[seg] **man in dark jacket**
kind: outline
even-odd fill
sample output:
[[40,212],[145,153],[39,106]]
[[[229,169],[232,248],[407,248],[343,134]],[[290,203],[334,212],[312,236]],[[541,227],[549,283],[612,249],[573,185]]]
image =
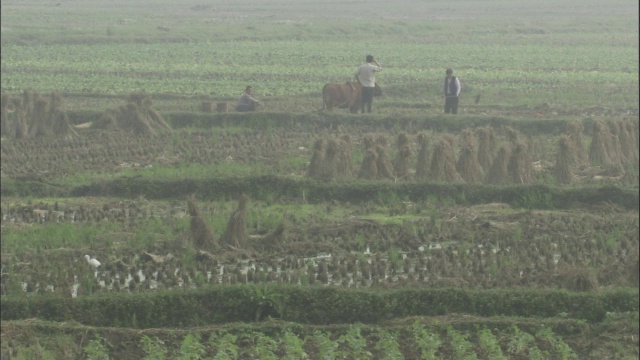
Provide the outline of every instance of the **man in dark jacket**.
[[446,76],[444,81],[444,85],[445,107],[444,112],[448,114],[448,113],[457,114],[459,96],[461,88],[460,83],[457,77],[453,76],[453,69],[446,69]]

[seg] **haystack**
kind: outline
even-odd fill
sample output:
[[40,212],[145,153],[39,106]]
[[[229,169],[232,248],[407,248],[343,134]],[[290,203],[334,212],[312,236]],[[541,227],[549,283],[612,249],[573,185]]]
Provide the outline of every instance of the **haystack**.
[[512,181],[517,184],[529,184],[533,182],[533,170],[531,156],[527,146],[523,143],[517,143],[510,157],[507,169]]
[[520,144],[523,140],[523,135],[517,130],[510,126],[506,126],[505,129],[506,134],[508,141],[515,147],[519,142]]
[[379,144],[374,148],[377,154],[377,177],[380,178],[394,179],[394,168],[389,154],[389,150],[387,146],[386,147],[386,141]]
[[336,164],[338,177],[347,178],[351,178],[353,175],[352,154],[352,150],[351,139],[349,135],[344,135],[340,138],[338,149],[339,149],[337,165]]
[[28,137],[28,130],[29,128],[26,117],[25,117],[23,108],[22,108],[20,99],[13,99],[15,109],[13,114],[8,117],[9,121],[7,136],[18,139]]
[[495,155],[497,143],[496,137],[494,131],[489,127],[485,127],[477,129],[478,145],[478,161],[480,165],[485,173],[490,170],[492,161]]
[[581,122],[573,120],[567,124],[567,130],[568,136],[572,143],[572,147],[574,148],[575,152],[575,157],[573,165],[577,167],[582,167],[587,165],[588,159],[586,149],[584,144],[583,131],[583,126]]
[[453,141],[451,136],[444,135],[439,140],[434,149],[429,174],[430,174],[430,178],[437,182],[462,182],[463,180],[456,170],[456,163],[454,150],[452,145]]
[[589,268],[581,265],[559,265],[558,275],[560,282],[563,288],[573,291],[585,292],[597,290],[599,286],[597,278]]
[[64,109],[62,97],[59,93],[53,93],[51,97],[51,101],[47,101],[35,91],[25,90],[21,98],[12,98],[3,96],[2,113],[2,130],[3,134],[15,138],[32,137],[51,136],[55,135],[69,139],[77,135],[70,123],[67,115]]
[[556,178],[559,184],[571,184],[574,179],[574,168],[576,164],[576,154],[577,150],[575,148],[574,141],[568,136],[565,135],[560,138],[559,145],[559,149],[554,170]]
[[511,182],[509,177],[508,168],[509,160],[511,156],[511,151],[509,147],[503,145],[499,150],[495,158],[493,159],[491,168],[486,177],[486,183],[494,185],[502,185],[507,184]]
[[233,247],[242,249],[245,245],[246,235],[246,214],[248,201],[248,197],[245,193],[240,196],[237,208],[230,217],[227,226],[227,228],[222,238],[222,242],[226,245]]
[[22,97],[22,102],[23,114],[26,119],[31,119],[34,110],[35,102],[39,95],[38,93],[30,89],[24,89]]
[[16,112],[17,108],[16,105],[17,99],[15,99],[9,95],[4,93],[0,95],[0,136],[16,137],[12,134],[15,130],[18,119],[19,112]]
[[610,152],[613,147],[612,142],[613,141],[612,136],[608,129],[605,122],[601,120],[596,120],[593,125],[592,139],[589,151],[589,159],[590,163],[602,166],[602,167],[607,168],[614,166],[615,167],[616,154],[610,154]]
[[114,110],[108,110],[94,125],[95,128],[102,129],[108,129],[112,128],[115,121],[117,128],[139,135],[151,135],[155,134],[157,130],[170,129],[170,127],[160,114],[152,107],[152,102],[146,94],[135,93],[129,95],[126,100],[128,102]]
[[4,135],[4,133],[8,130],[9,126],[9,114],[15,112],[15,108],[11,99],[9,95],[0,92],[0,134]]
[[633,120],[627,120],[622,122],[624,129],[624,133],[626,134],[624,142],[622,144],[624,150],[628,155],[629,161],[633,164],[637,165],[640,160],[640,150],[638,140],[637,125],[637,121],[635,121],[635,126]]
[[615,156],[615,162],[621,165],[628,163],[626,156],[623,152],[621,147],[620,132],[621,130],[618,125],[618,121],[614,120],[608,120],[607,123],[609,131],[611,135],[611,141],[610,145],[611,147],[609,153],[610,156]]
[[409,136],[405,133],[400,133],[397,138],[396,142],[397,146],[397,152],[393,162],[393,167],[395,174],[396,178],[403,179],[407,179],[409,175],[411,164],[411,160],[413,155],[413,151],[411,147]]
[[52,94],[51,102],[50,106],[48,123],[49,123],[53,130],[54,135],[61,138],[70,139],[78,135],[74,128],[70,124],[68,116],[64,109],[63,102],[61,94],[56,92]]
[[321,179],[349,178],[352,176],[351,149],[350,138],[344,135],[342,139],[320,139],[316,140],[311,161],[308,168],[307,175],[314,178]]
[[314,178],[321,178],[323,174],[323,169],[325,157],[325,138],[319,138],[314,142],[312,157],[309,164],[307,171],[307,176]]
[[372,134],[368,134],[363,137],[363,139],[364,147],[365,151],[369,149],[373,149],[375,146],[376,142],[376,138]]
[[37,95],[33,108],[31,118],[27,118],[29,126],[29,137],[36,137],[41,136],[45,137],[53,135],[53,130],[48,122],[49,115],[48,110],[49,102],[43,98]]
[[427,132],[420,132],[417,137],[420,148],[417,158],[416,167],[416,179],[426,180],[429,175],[429,170],[431,162],[431,155],[429,145],[429,138]]
[[371,148],[366,150],[365,154],[359,173],[359,178],[368,179],[373,179],[377,178],[378,174],[377,164],[378,162],[378,155],[375,149]]
[[635,145],[635,143],[628,131],[624,121],[616,120],[609,123],[615,146],[616,151],[618,151],[620,155],[620,162],[626,166],[638,166],[638,149]]
[[190,197],[187,201],[187,206],[190,217],[190,237],[195,247],[200,250],[210,251],[215,250],[218,246],[218,244],[209,225],[203,219],[197,206],[194,198]]
[[461,154],[456,165],[456,170],[464,180],[468,183],[481,183],[483,179],[484,173],[482,168],[479,162],[478,163],[476,148],[473,143],[466,143],[462,148]]
[[273,231],[263,236],[259,235],[250,236],[256,248],[260,248],[266,250],[274,250],[278,248],[281,244],[285,242],[286,238],[285,232],[286,228],[284,220],[282,220]]

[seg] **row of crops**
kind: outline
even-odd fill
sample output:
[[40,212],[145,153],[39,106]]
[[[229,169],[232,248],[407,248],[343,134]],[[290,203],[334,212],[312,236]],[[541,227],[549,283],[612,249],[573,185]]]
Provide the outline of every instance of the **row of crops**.
[[[492,328],[460,322],[454,325],[437,322],[423,323],[418,319],[404,326],[378,327],[356,325],[348,327],[318,328],[305,328],[275,321],[268,333],[249,327],[232,326],[227,328],[185,333],[171,336],[161,331],[146,331],[135,334],[113,333],[106,332],[94,327],[81,346],[75,345],[70,341],[69,336],[58,338],[58,343],[45,341],[13,352],[16,358],[36,357],[45,360],[58,358],[64,349],[67,356],[76,355],[99,359],[111,358],[156,360],[167,359],[250,359],[386,359],[390,360],[411,359],[440,359],[444,358],[461,359],[577,359],[586,356],[607,356],[600,344],[588,350],[577,331],[589,331],[585,324],[571,321],[527,324],[507,321]],[[47,322],[17,323],[9,322],[8,328],[14,331],[30,329],[39,332],[52,330]],[[125,352],[121,350],[110,350],[110,343],[129,335],[132,346]],[[633,358],[630,354],[615,351],[611,352],[622,359]],[[451,318],[456,322],[460,320],[457,316]],[[556,334],[556,330],[563,331],[562,335]],[[80,328],[70,334],[85,330]]]
[[[137,44],[133,45],[103,44],[90,46],[64,45],[17,46],[3,44],[2,85],[3,91],[16,92],[35,87],[46,92],[57,90],[73,93],[117,94],[134,91],[215,96],[219,97],[238,96],[245,84],[253,84],[260,96],[304,94],[319,94],[325,82],[348,80],[366,52],[366,46],[334,42],[321,43],[294,41],[266,42],[221,42],[213,46],[206,44]],[[525,45],[488,48],[482,45],[457,45],[446,51],[454,51],[467,62],[456,66],[464,85],[463,94],[483,93],[487,101],[497,101],[506,92],[530,98],[534,96],[541,101],[564,103],[575,99],[578,90],[583,103],[598,104],[605,94],[609,102],[628,105],[637,94],[633,89],[639,78],[632,71],[638,60],[637,50],[630,47],[616,47],[606,50],[583,46],[573,46],[571,52],[544,45]],[[427,98],[439,94],[443,69],[437,65],[443,44],[411,44],[401,43],[387,46],[376,54],[386,68],[378,78],[383,87],[420,87]],[[541,94],[553,88],[553,98]],[[611,78],[625,79],[612,85]],[[239,72],[239,68],[253,70]],[[258,53],[260,61],[254,60]]]

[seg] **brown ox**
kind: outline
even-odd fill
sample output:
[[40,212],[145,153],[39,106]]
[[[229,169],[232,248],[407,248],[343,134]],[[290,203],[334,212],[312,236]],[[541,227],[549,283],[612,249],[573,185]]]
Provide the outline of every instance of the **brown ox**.
[[[323,101],[323,109],[333,110],[334,107],[343,108],[349,108],[351,113],[356,113],[360,110],[362,105],[361,86],[360,82],[353,82],[349,81],[344,84],[329,83],[324,86],[322,91]],[[382,95],[382,89],[376,82],[374,90],[374,96],[378,96]]]

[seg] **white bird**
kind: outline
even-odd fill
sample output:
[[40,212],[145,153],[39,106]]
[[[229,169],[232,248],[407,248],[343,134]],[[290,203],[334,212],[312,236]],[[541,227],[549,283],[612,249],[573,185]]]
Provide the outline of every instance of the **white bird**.
[[91,267],[95,270],[102,264],[95,258],[90,258],[90,256],[89,255],[85,255],[85,258]]

